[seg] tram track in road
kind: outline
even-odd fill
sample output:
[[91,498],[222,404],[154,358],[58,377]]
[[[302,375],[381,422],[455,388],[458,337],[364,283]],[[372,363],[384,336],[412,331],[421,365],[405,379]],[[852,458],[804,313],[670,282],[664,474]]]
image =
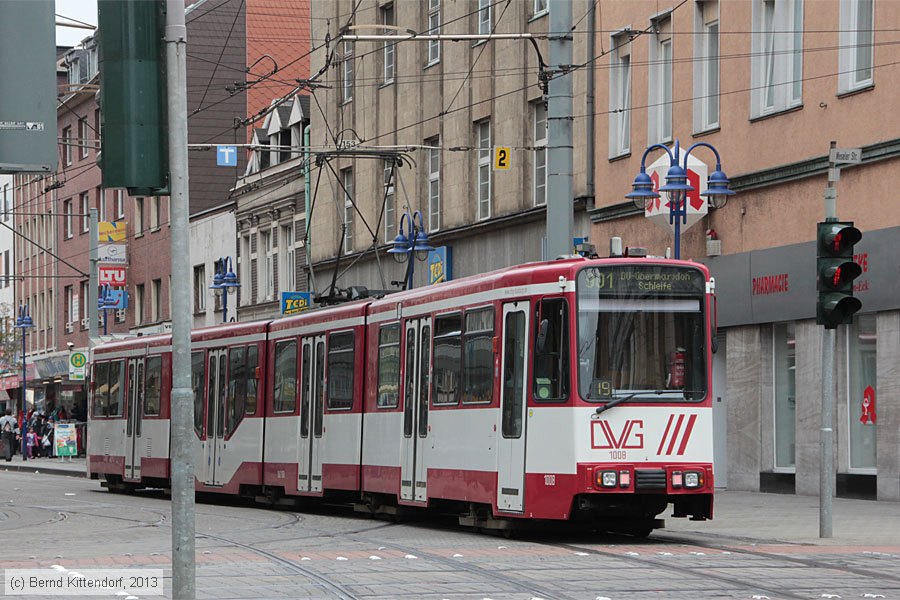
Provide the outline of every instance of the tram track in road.
[[319,586],[336,594],[343,600],[364,600],[361,596],[357,595],[346,586],[332,580],[328,577],[287,558],[271,552],[258,548],[253,545],[210,534],[204,533],[197,536],[217,541],[253,552],[287,568],[295,573],[306,576],[310,580],[316,582]]
[[[686,544],[694,547],[722,551],[783,561],[814,568],[837,570],[861,576],[900,582],[900,575],[883,572],[842,564],[838,561],[832,561],[821,559],[805,558],[746,548],[741,546],[722,543],[704,542],[691,539],[689,540],[672,536],[660,535],[654,539],[671,543]],[[799,549],[803,548],[804,544],[781,542],[769,542],[776,544],[795,546]],[[759,543],[758,539],[747,543]]]
[[759,593],[769,594],[774,598],[782,598],[796,600],[808,600],[808,596],[796,594],[764,585],[754,580],[750,580],[713,573],[710,569],[698,567],[688,567],[681,565],[670,564],[663,560],[642,556],[636,556],[610,550],[603,550],[587,546],[581,546],[576,544],[562,543],[534,542],[542,545],[560,548],[592,555],[613,558],[667,571],[682,575],[689,573],[701,579],[712,580],[753,590]]

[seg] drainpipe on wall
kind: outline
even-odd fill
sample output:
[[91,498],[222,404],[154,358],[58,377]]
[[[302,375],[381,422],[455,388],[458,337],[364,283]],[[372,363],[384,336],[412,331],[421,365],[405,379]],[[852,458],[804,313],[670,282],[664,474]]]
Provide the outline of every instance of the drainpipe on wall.
[[[593,209],[595,205],[595,99],[595,67],[593,61],[588,68],[587,76],[586,105],[588,117],[587,130],[586,166],[587,210]],[[588,0],[591,5],[588,11],[587,22],[588,33],[587,44],[587,60],[592,61],[596,53],[595,11],[598,3]]]
[[304,153],[304,190],[305,212],[304,222],[306,230],[305,235],[305,251],[307,271],[306,278],[306,291],[310,291],[312,287],[311,245],[310,240],[311,229],[309,220],[310,216],[310,175],[311,171],[310,160],[311,155],[309,150],[311,131],[311,124],[304,127],[303,137]]

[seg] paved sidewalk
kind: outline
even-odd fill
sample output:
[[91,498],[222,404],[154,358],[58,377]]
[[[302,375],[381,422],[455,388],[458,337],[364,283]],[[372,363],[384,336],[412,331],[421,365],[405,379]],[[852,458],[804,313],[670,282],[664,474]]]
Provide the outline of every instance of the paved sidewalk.
[[23,461],[21,455],[15,455],[10,463],[0,460],[0,472],[7,470],[12,471],[59,475],[63,475],[79,477],[86,477],[86,458],[82,457],[70,458],[60,458],[52,457],[31,459]]
[[889,546],[900,550],[900,503],[893,502],[837,498],[833,500],[832,523],[833,537],[825,539],[819,537],[819,500],[817,496],[804,496],[789,494],[774,494],[734,491],[717,491],[715,496],[714,519],[706,522],[697,522],[684,519],[666,518],[666,528],[658,532],[663,536],[666,532],[696,534],[708,539],[718,537],[725,539],[784,542],[804,544],[858,546]]

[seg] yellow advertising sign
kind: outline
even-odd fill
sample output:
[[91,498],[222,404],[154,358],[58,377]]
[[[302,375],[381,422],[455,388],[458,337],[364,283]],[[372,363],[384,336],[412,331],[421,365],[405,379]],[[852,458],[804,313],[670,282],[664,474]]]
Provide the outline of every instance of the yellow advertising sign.
[[99,221],[99,243],[106,243],[125,242],[127,237],[126,232],[126,222],[124,221],[109,222],[105,221]]

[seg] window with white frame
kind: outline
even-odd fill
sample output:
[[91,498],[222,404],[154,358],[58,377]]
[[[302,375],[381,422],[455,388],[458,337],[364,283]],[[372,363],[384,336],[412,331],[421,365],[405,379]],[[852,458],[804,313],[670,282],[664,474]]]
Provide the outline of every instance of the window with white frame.
[[[428,35],[436,35],[441,33],[441,0],[428,0]],[[435,64],[440,61],[440,53],[441,47],[440,40],[428,40],[428,60],[427,65]]]
[[839,65],[839,93],[846,93],[871,86],[874,81],[874,0],[842,0],[840,4]]
[[490,34],[492,27],[492,6],[493,0],[478,0],[478,10],[477,14],[478,24],[478,34]]
[[96,190],[97,194],[98,208],[98,221],[108,221],[107,216],[106,195],[103,189],[98,187]]
[[81,199],[81,205],[82,233],[85,233],[89,231],[90,221],[90,201],[88,192],[83,192],[80,197]]
[[341,176],[343,187],[343,194],[344,198],[343,209],[343,249],[345,253],[350,253],[353,251],[354,223],[354,196],[353,175],[352,168],[348,168],[341,171]]
[[73,237],[73,203],[71,199],[64,201],[65,227],[65,238],[69,239]]
[[348,41],[343,42],[342,73],[342,103],[350,102],[353,98],[354,76],[353,51],[353,43]]
[[144,323],[144,306],[145,296],[144,291],[145,289],[144,284],[137,284],[136,286],[134,303],[135,317],[135,324],[139,325]]
[[546,149],[547,141],[547,110],[544,101],[539,101],[532,104],[534,157],[533,168],[533,201],[535,206],[546,204],[547,172],[547,153]]
[[85,330],[89,327],[87,321],[89,312],[88,307],[88,286],[87,282],[82,282],[80,285],[80,312],[82,316],[82,325]]
[[76,307],[75,304],[75,299],[73,286],[65,286],[66,310],[66,320],[67,324],[74,323],[77,319],[77,315],[75,312]]
[[117,189],[115,198],[116,212],[116,219],[123,219],[125,216],[125,190],[121,189]]
[[209,283],[206,280],[205,264],[202,264],[193,266],[194,302],[194,313],[203,312],[206,310],[206,300]]
[[72,164],[72,145],[74,141],[71,134],[71,127],[67,126],[62,129],[62,140],[64,164],[67,166]]
[[[395,70],[395,42],[384,41],[383,46],[383,84],[388,84],[394,82]],[[395,25],[394,18],[394,8],[393,4],[386,4],[379,8],[381,24],[389,26]],[[397,32],[394,29],[386,27],[382,32],[386,35],[391,35]]]
[[384,223],[384,239],[386,244],[392,242],[395,236],[396,222],[395,206],[394,183],[394,160],[384,160],[383,165]]
[[631,86],[632,76],[631,51],[633,43],[629,35],[621,33],[611,36],[611,62],[609,88],[609,157],[613,158],[630,153],[631,113]]
[[87,118],[83,117],[78,119],[78,144],[80,148],[80,156],[82,159],[88,157],[89,153],[88,136],[89,138],[87,123]]
[[719,41],[719,7],[718,0],[697,0],[695,4],[694,25],[694,92],[693,115],[695,132],[708,131],[719,127],[719,70],[720,66]]
[[549,12],[549,0],[533,0],[533,18],[540,16]]
[[648,96],[648,140],[649,144],[658,143],[665,143],[672,140],[672,73],[673,43],[671,14],[653,19],[652,25],[655,32],[650,38]]
[[751,66],[751,119],[790,109],[802,103],[802,62],[803,6],[802,0],[753,0],[753,24]]
[[160,196],[152,196],[150,199],[150,224],[151,230],[155,230],[159,229],[160,225]]
[[[240,271],[240,280],[246,283],[240,288],[238,288],[239,299],[240,305],[249,305],[251,301],[252,288],[250,284],[252,275],[251,260],[251,238],[250,234],[244,234],[241,238],[240,242],[238,267]],[[215,310],[219,310],[219,303],[218,296],[216,296],[216,306]]]
[[275,263],[276,257],[275,239],[276,231],[271,230],[263,231],[264,237],[264,242],[263,246],[265,250],[265,296],[266,300],[272,300],[275,296]]
[[161,279],[154,279],[151,283],[151,322],[157,322],[161,320]]
[[428,184],[428,230],[431,232],[439,230],[441,225],[441,208],[440,175],[441,156],[439,147],[440,141],[438,136],[425,141],[425,145],[432,146],[427,150]]
[[294,224],[292,222],[280,227],[279,243],[281,250],[279,253],[279,286],[282,290],[289,291],[295,291],[295,263]]
[[489,119],[476,123],[477,155],[477,220],[489,219],[491,215],[491,182],[492,171],[491,156],[492,152],[491,141],[491,125]]
[[138,197],[135,201],[134,226],[135,236],[142,235],[144,227],[144,197]]

